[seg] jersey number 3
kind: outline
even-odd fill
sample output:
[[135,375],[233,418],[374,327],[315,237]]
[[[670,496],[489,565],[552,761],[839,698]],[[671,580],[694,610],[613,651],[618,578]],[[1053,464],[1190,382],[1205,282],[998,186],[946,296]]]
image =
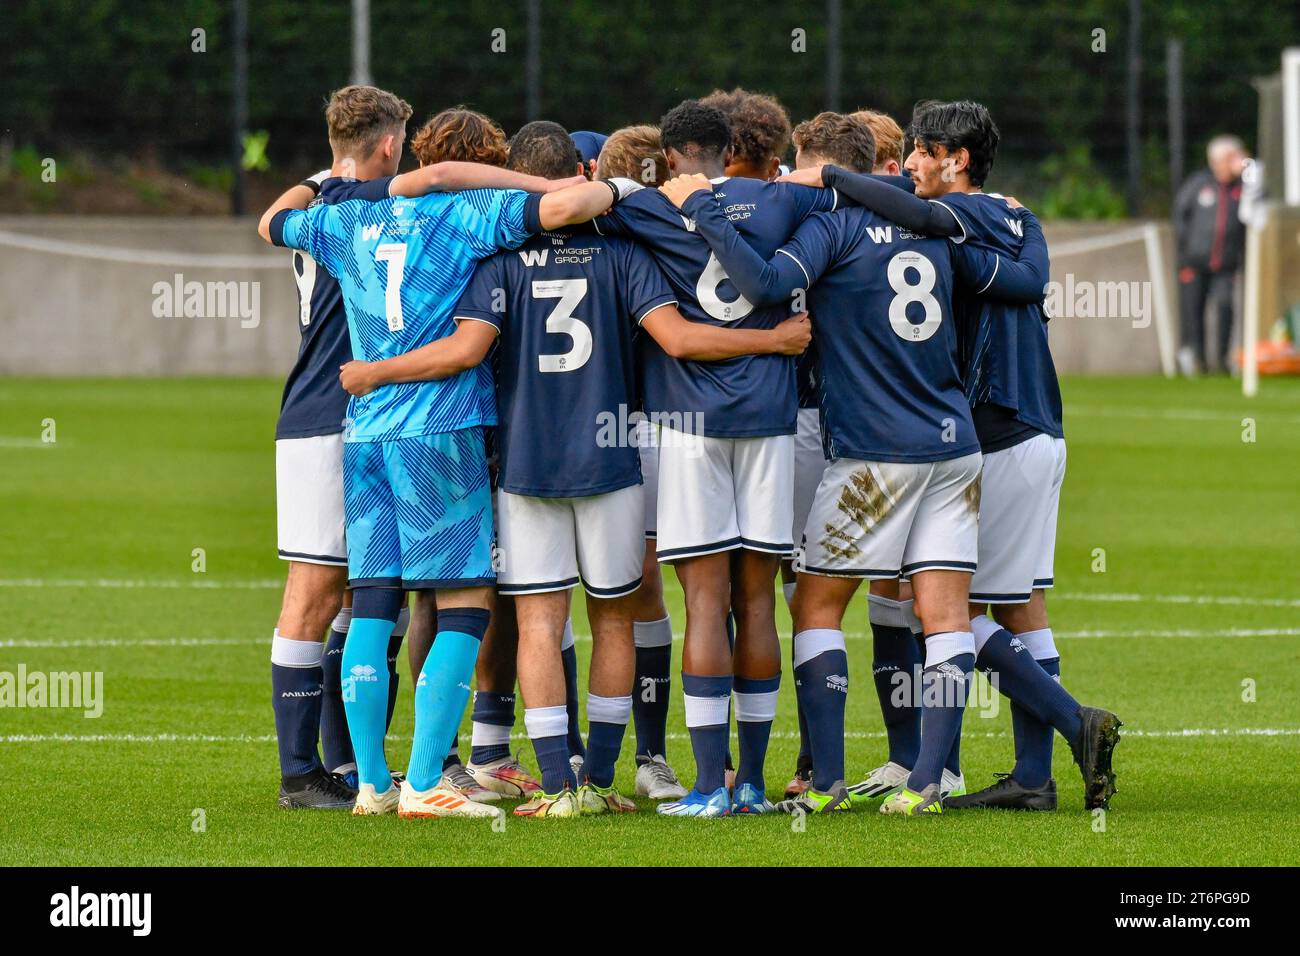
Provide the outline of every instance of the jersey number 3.
[[[890,303],[888,313],[891,326],[899,337],[909,341],[925,341],[934,335],[942,321],[942,307],[933,294],[937,279],[935,267],[927,257],[917,252],[903,251],[893,256],[887,266],[887,279],[895,294]],[[907,307],[913,303],[922,304],[925,318],[919,323],[914,323],[907,317]],[[909,282],[909,271],[919,276],[916,282]]]
[[587,280],[583,278],[532,282],[532,296],[537,299],[556,298],[560,300],[546,319],[546,332],[567,335],[572,339],[572,347],[568,352],[559,354],[540,354],[538,358],[539,372],[572,372],[586,365],[592,353],[593,341],[590,327],[572,314],[587,292]]

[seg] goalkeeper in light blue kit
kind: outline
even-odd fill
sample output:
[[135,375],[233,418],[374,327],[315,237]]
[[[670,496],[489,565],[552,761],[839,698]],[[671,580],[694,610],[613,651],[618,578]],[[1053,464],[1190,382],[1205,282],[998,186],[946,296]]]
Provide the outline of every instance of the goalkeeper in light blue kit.
[[[492,565],[492,512],[482,428],[496,423],[477,371],[473,369],[443,380],[388,385],[350,402],[345,432],[344,475],[349,584],[353,591],[353,619],[343,659],[344,700],[359,773],[356,814],[399,813],[402,817],[499,816],[501,811],[438,786],[443,762],[467,702],[479,644],[488,623]],[[614,188],[594,182],[542,195],[495,189],[317,205],[306,210],[270,210],[261,231],[271,243],[305,251],[341,283],[354,357],[375,361],[405,353],[454,332],[452,312],[480,259],[516,246],[536,232],[586,220],[607,210],[618,197]],[[436,589],[439,631],[416,683],[415,739],[405,782],[395,787],[384,754],[388,642],[405,590]]]

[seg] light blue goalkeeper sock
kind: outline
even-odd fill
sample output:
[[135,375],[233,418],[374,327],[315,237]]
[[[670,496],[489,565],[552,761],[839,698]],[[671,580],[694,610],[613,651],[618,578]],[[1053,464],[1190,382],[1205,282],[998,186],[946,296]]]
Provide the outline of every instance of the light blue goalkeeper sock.
[[389,589],[359,588],[354,591],[353,617],[345,644],[342,663],[342,695],[360,783],[370,784],[378,794],[387,791],[392,781],[384,753],[389,679],[387,656],[389,640],[397,617],[402,591]]
[[418,679],[415,694],[415,719],[414,742],[406,778],[415,790],[424,791],[435,785],[441,776],[443,763],[468,703],[470,686],[481,641],[491,616],[485,608],[454,608],[439,611],[437,634]]

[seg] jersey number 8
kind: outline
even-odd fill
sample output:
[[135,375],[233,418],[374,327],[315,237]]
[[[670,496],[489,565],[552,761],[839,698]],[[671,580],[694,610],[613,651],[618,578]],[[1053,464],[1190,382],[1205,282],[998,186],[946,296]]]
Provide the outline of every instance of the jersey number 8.
[[[932,293],[938,278],[933,263],[921,253],[903,250],[892,257],[887,266],[887,280],[896,294],[890,302],[888,313],[891,326],[899,337],[911,341],[925,341],[934,335],[942,321],[943,313],[941,305]],[[913,303],[919,303],[923,306],[925,317],[921,323],[913,323],[907,317],[907,307]],[[919,277],[915,283],[908,282],[909,269]]]

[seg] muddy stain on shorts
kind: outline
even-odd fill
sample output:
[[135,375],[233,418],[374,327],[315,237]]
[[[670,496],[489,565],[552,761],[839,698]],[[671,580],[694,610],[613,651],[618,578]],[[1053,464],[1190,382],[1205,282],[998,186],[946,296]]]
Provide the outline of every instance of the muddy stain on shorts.
[[982,473],[977,475],[964,491],[963,496],[965,502],[970,511],[977,517],[979,512],[981,499],[982,481]]
[[877,524],[886,517],[892,508],[892,501],[887,489],[880,484],[870,469],[865,466],[851,475],[841,492],[837,508],[848,520],[839,525],[827,523],[821,546],[828,553],[843,559],[851,559],[860,555],[861,551],[855,542],[860,535],[849,529],[856,527],[867,534]]

